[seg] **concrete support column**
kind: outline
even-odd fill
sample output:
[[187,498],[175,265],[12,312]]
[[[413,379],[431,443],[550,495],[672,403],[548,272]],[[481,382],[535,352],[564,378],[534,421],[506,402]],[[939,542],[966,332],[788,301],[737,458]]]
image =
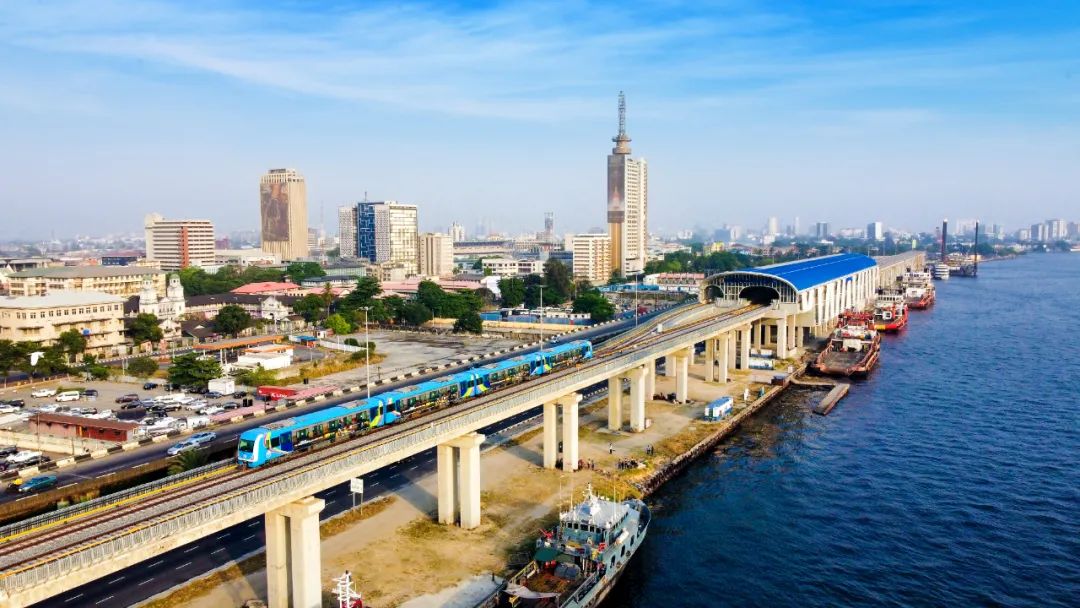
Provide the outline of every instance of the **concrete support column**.
[[688,399],[688,381],[689,361],[691,357],[692,347],[689,348],[682,357],[676,357],[677,366],[676,387],[676,401],[680,403],[685,403]]
[[675,377],[675,363],[674,356],[669,355],[665,357],[665,364],[664,377]]
[[319,527],[319,514],[325,506],[324,500],[308,496],[283,508],[289,520],[290,551],[290,564],[293,608],[322,608],[321,564],[321,543]]
[[543,404],[543,464],[545,469],[555,469],[558,456],[557,434],[558,418],[557,404],[554,400]]
[[787,335],[788,323],[788,319],[785,317],[779,320],[777,324],[776,349],[776,356],[781,359],[786,359],[788,355],[788,339]]
[[739,368],[744,371],[749,369],[750,343],[750,334],[753,333],[750,328],[744,328],[741,332],[741,349],[739,361]]
[[[442,524],[451,525],[456,521],[457,502],[456,489],[457,485],[455,461],[455,448],[449,444],[442,444],[437,446],[438,499],[438,521]],[[547,420],[545,418],[545,435],[547,430],[546,425]],[[545,462],[547,457],[547,451],[545,450]]]
[[729,361],[729,344],[734,342],[732,333],[729,332],[721,334],[717,341],[718,343],[716,350],[718,359],[717,382],[724,384],[728,383]]
[[792,315],[787,318],[788,323],[787,332],[787,345],[789,350],[793,350],[797,348],[796,341],[796,315]]
[[804,333],[805,331],[803,327],[796,325],[795,338],[795,344],[796,348],[802,348],[804,343]]
[[763,321],[759,321],[757,322],[752,322],[750,328],[751,339],[750,348],[754,350],[759,350],[761,347],[761,326],[763,325]]
[[728,365],[727,369],[735,369],[737,358],[737,345],[739,334],[739,330],[736,329],[729,332],[728,347]]
[[714,378],[716,353],[716,341],[712,338],[708,338],[705,343],[705,354],[704,361],[705,365],[704,378],[705,382],[713,382]]
[[578,437],[579,415],[579,404],[583,397],[578,393],[573,393],[559,399],[563,412],[563,471],[570,471],[577,470],[579,455]]
[[479,448],[484,439],[483,435],[473,433],[455,440],[459,449],[460,511],[460,524],[463,529],[473,529],[480,525],[481,512],[480,493],[481,489],[480,474],[480,452]]
[[268,608],[289,608],[289,570],[288,533],[288,523],[280,510],[275,510],[266,513],[264,517],[265,523],[266,565]]
[[[645,430],[645,383],[644,381],[645,371],[643,367],[639,367],[630,370],[627,375],[630,381],[630,423],[631,429],[635,432],[641,432]],[[673,367],[677,368],[679,364],[679,359],[676,359]]]
[[622,376],[620,375],[608,379],[608,428],[612,431],[619,431],[622,426],[622,399],[623,395],[622,382]]
[[656,393],[655,387],[656,373],[656,368],[655,361],[650,360],[645,366],[645,393],[644,397],[646,401],[651,400]]

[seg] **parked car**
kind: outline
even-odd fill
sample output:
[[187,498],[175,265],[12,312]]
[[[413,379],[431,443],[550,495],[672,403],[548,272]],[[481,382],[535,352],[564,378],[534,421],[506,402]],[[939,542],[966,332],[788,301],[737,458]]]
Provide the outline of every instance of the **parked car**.
[[235,401],[228,401],[219,405],[226,410],[238,409],[238,408],[242,407],[240,403]]
[[115,402],[119,404],[135,402],[139,401],[139,394],[126,394],[116,398]]
[[235,399],[241,399],[247,396],[249,392],[241,390],[233,393],[232,396]]
[[29,493],[49,488],[55,486],[58,478],[54,475],[41,475],[27,479],[21,483],[15,485],[15,491],[19,493]]
[[99,390],[91,388],[89,389],[84,389],[82,392],[83,396],[90,397],[95,397],[99,396]]
[[0,405],[0,413],[13,413],[19,410],[14,406],[5,403]]
[[35,458],[39,458],[42,454],[40,452],[28,450],[21,450],[12,455],[8,455],[6,459],[9,462],[21,465]]
[[222,393],[215,391],[207,391],[204,396],[208,399],[218,399],[224,396]]
[[130,401],[122,404],[120,409],[123,410],[136,409],[144,407],[146,404],[140,401]]
[[143,386],[143,390],[152,390],[157,389],[159,385],[156,383],[150,382],[146,382]]
[[18,447],[10,445],[5,446],[0,446],[0,457],[9,456],[18,453],[19,451]]
[[67,391],[59,393],[55,397],[55,402],[67,402],[80,400],[82,398],[82,394],[78,391]]
[[35,390],[31,392],[31,397],[40,398],[45,398],[54,396],[58,391],[54,388],[41,388]]
[[51,403],[47,403],[36,407],[35,409],[39,412],[46,413],[53,413],[60,409],[58,405]]
[[200,409],[196,411],[196,413],[204,416],[208,416],[223,412],[224,408],[218,405],[210,405]]
[[26,403],[24,399],[11,399],[3,402],[4,404],[19,408],[25,407]]

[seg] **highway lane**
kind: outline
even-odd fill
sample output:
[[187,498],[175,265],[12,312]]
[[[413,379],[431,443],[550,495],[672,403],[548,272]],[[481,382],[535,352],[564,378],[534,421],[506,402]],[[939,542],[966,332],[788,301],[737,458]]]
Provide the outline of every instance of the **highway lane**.
[[[129,568],[36,604],[33,608],[61,608],[84,607],[117,608],[132,605],[243,557],[250,553],[264,548],[264,519],[259,517],[152,558]],[[365,503],[393,493],[436,470],[435,450],[431,449],[365,475]],[[479,431],[489,437],[496,434],[515,435],[539,424],[542,408],[538,407]],[[352,508],[352,500],[347,482],[315,495],[327,502],[320,516],[322,521]],[[589,403],[606,394],[606,382],[585,390],[583,403]]]
[[[160,459],[167,458],[166,450],[176,442],[168,441],[141,447],[131,451],[118,453],[103,459],[85,461],[74,466],[48,472],[58,476],[57,485],[61,487],[101,476],[109,473],[128,469]],[[240,433],[248,429],[306,412],[357,399],[358,393],[350,394],[240,422],[207,429],[216,432],[220,437],[211,445],[215,448],[234,445]],[[384,392],[471,368],[479,364],[486,364],[527,353],[539,351],[539,345],[478,362],[474,362],[407,379],[381,385],[375,391]],[[589,339],[598,342],[634,327],[633,317],[606,326],[587,329],[563,338],[567,340]],[[0,494],[0,503],[17,500],[20,496],[13,494]],[[638,323],[647,322],[651,317],[669,309],[661,309],[640,317]]]

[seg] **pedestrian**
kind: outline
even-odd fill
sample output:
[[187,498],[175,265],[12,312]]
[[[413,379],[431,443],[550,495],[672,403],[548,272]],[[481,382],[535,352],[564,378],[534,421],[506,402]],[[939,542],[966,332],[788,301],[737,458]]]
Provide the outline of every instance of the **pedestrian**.
[[609,443],[609,455],[613,454],[614,450],[613,443]]

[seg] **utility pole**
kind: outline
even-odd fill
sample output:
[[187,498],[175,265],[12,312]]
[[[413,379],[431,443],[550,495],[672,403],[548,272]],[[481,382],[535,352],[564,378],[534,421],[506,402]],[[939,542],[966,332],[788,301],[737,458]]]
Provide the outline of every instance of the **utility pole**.
[[544,349],[544,317],[545,309],[544,311],[543,290],[543,284],[539,285],[540,299],[540,352],[543,353]]
[[366,396],[369,400],[371,396],[370,389],[371,382],[370,365],[370,341],[369,336],[368,321],[370,306],[361,307],[365,313],[365,320],[364,324],[365,328],[365,364],[367,381],[366,379]]

